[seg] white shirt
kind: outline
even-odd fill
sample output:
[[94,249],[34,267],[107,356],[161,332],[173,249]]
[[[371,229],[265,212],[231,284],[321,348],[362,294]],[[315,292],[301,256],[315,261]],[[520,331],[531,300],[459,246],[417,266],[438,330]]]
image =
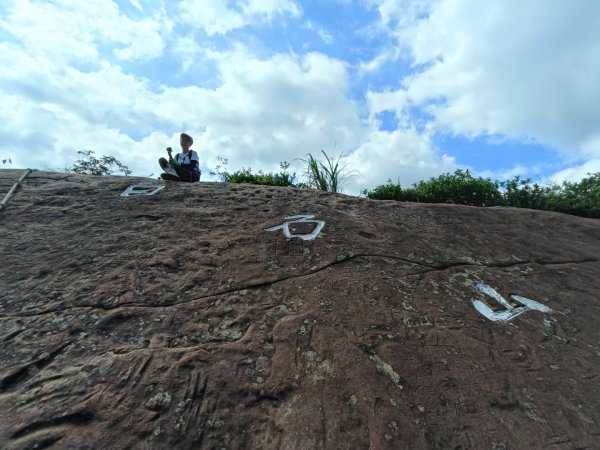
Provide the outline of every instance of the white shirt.
[[[191,164],[191,161],[194,160],[199,162],[199,157],[197,152],[192,150],[191,151],[190,149],[188,153],[184,153],[182,152],[176,155],[176,161],[180,164]],[[190,155],[193,151],[193,153],[190,160]]]

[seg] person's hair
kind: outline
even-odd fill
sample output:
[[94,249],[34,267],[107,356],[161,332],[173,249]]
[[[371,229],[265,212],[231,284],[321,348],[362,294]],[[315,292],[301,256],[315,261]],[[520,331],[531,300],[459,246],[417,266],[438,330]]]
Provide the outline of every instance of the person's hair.
[[189,135],[185,133],[181,133],[180,138],[181,139],[185,139],[191,146],[193,143],[193,138]]

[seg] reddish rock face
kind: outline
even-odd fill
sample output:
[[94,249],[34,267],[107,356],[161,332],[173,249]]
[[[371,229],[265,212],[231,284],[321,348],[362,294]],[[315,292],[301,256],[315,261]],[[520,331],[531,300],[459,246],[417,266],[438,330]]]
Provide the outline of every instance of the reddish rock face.
[[[559,214],[527,210],[379,202],[306,190],[213,183],[188,184],[171,182],[153,195],[120,196],[130,183],[159,181],[117,177],[89,177],[34,171],[0,217],[0,449],[67,448],[447,449],[597,448],[600,441],[600,284],[600,222]],[[0,191],[6,193],[21,172],[1,170]],[[491,320],[475,308],[477,299],[498,317],[521,311],[509,320]],[[524,297],[550,309],[522,311]],[[315,239],[306,238],[322,224]]]

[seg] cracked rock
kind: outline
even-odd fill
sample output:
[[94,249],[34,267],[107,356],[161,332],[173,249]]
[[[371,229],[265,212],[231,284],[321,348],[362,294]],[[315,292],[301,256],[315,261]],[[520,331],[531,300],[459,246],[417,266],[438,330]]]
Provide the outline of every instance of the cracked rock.
[[[479,208],[453,205],[382,202],[304,189],[206,182],[189,184],[130,177],[98,177],[33,171],[0,217],[0,449],[28,448],[326,449],[535,448],[597,448],[600,425],[598,378],[600,299],[600,222],[554,213],[511,208]],[[287,238],[281,229],[286,217],[311,215],[324,224],[316,239]],[[165,187],[152,196],[121,197],[122,191],[135,182],[159,183]],[[513,300],[526,298],[548,307],[505,314]],[[0,191],[7,192],[22,171],[0,170]],[[312,233],[315,224],[300,222],[290,226],[294,233]]]

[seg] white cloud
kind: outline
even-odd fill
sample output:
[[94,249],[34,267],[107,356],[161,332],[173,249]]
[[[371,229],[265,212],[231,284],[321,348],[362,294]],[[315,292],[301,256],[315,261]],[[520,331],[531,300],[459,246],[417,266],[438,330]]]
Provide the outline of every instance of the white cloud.
[[[62,171],[66,167],[71,165],[77,158],[77,150],[93,149],[97,154],[113,155],[125,162],[134,159],[127,157],[127,150],[131,148],[132,140],[126,135],[103,124],[94,124],[69,109],[53,104],[36,104],[32,102],[25,102],[20,98],[3,95],[2,100],[9,110],[1,116],[0,132],[3,142],[3,150],[13,158],[14,167],[27,167]],[[10,114],[18,110],[20,114]]]
[[231,31],[244,26],[245,24],[244,18],[240,12],[227,8],[227,0],[183,0],[179,5],[181,12],[180,20],[184,23],[201,28],[209,35],[220,34],[225,34]]
[[366,101],[370,119],[375,121],[377,115],[386,111],[393,111],[399,122],[399,127],[410,127],[409,121],[410,119],[406,111],[410,105],[405,91],[401,90],[396,90],[394,91],[390,91],[376,92],[368,91]]
[[194,38],[180,36],[175,39],[171,50],[180,58],[181,64],[181,71],[185,73],[189,71],[191,67],[198,63],[204,52],[201,46]]
[[162,55],[164,44],[160,31],[170,29],[170,23],[160,14],[137,21],[131,19],[121,13],[116,3],[109,0],[90,0],[83,2],[74,2],[66,0],[58,0],[51,2],[36,2],[29,0],[22,0],[15,3],[8,16],[0,22],[0,26],[29,54],[65,63],[96,63],[100,56],[99,45],[113,46],[112,50],[115,57],[122,60],[142,60],[155,58]]
[[261,17],[268,21],[273,20],[275,16],[286,16],[297,17],[301,15],[302,11],[300,7],[293,1],[287,0],[247,0],[241,3],[241,8],[245,16]]
[[360,76],[365,76],[365,75],[378,72],[388,64],[391,63],[399,57],[399,53],[397,49],[388,47],[383,49],[382,51],[373,58],[367,62],[361,61],[358,66],[358,72]]
[[598,173],[600,172],[600,158],[589,160],[583,164],[568,168],[560,171],[548,177],[547,182],[552,182],[561,183],[564,181],[577,182],[591,174]]
[[210,165],[215,166],[217,156],[227,157],[235,166],[230,170],[250,166],[267,170],[278,170],[278,161],[294,159],[330,146],[336,141],[341,149],[355,148],[363,138],[367,131],[358,114],[358,105],[346,97],[346,73],[344,63],[315,52],[301,57],[288,54],[279,54],[267,59],[260,59],[241,46],[230,52],[212,54],[220,73],[221,85],[215,89],[188,88],[184,89],[167,89],[160,97],[161,111],[167,117],[181,115],[181,104],[185,105],[187,119],[183,126],[195,126],[195,143]]
[[331,45],[334,41],[332,34],[325,29],[323,28],[317,28],[317,33],[321,39],[325,44]]
[[143,8],[139,1],[140,0],[129,0],[129,1],[133,7],[137,9],[139,12],[143,11]]
[[[4,86],[11,82],[16,88],[13,95],[4,92],[1,99],[6,107],[2,109],[0,131],[3,136],[14,136],[19,133],[35,135],[36,157],[22,151],[17,138],[6,149],[10,155],[15,155],[15,164],[28,165],[37,161],[52,161],[51,165],[42,167],[63,168],[75,159],[77,150],[88,148],[102,154],[110,154],[117,157],[137,173],[145,174],[154,171],[155,161],[167,145],[176,146],[177,132],[186,131],[193,135],[204,166],[215,167],[217,156],[227,157],[232,163],[231,170],[250,166],[266,170],[279,170],[278,161],[294,159],[337,143],[341,148],[348,149],[357,146],[366,132],[358,114],[358,105],[346,97],[346,71],[343,62],[315,53],[302,56],[279,54],[267,59],[259,59],[241,45],[229,53],[209,53],[218,70],[221,83],[217,88],[151,86],[149,80],[124,73],[120,67],[104,62],[94,71],[84,71],[46,61],[43,73],[29,70],[40,60],[13,50],[19,69],[12,79],[0,77]],[[156,147],[141,147],[130,135],[153,136],[141,140]],[[175,130],[170,135],[151,132],[159,128]],[[154,154],[147,158],[139,155]],[[160,141],[157,136],[168,140]]]
[[316,33],[323,42],[328,45],[331,45],[334,41],[333,35],[326,29],[315,24],[311,21],[307,21],[304,26],[307,29]]
[[518,139],[531,139],[559,150],[565,155],[575,158],[597,158],[600,154],[600,136],[597,125],[600,114],[600,34],[600,3],[592,1],[566,2],[555,0],[540,2],[523,2],[516,0],[490,3],[477,0],[445,0],[433,1],[381,0],[371,2],[378,7],[384,25],[397,36],[399,45],[410,49],[415,67],[422,66],[414,75],[406,80],[404,90],[411,102],[425,107],[434,118],[433,124],[439,130],[472,137],[491,134],[500,134]]
[[381,19],[381,26],[403,29],[413,24],[418,19],[428,14],[431,8],[439,2],[439,0],[366,0],[366,4],[377,9]]
[[[254,170],[279,171],[279,161],[293,162],[292,170],[303,171],[299,160],[309,152],[318,157],[322,149],[335,158],[344,151],[343,162],[363,175],[351,180],[346,191],[356,195],[362,187],[372,188],[390,178],[407,186],[416,181],[453,170],[457,164],[451,157],[437,154],[427,132],[416,131],[406,112],[416,95],[412,91],[368,92],[366,105],[351,98],[348,91],[350,67],[346,62],[320,53],[269,53],[229,40],[229,51],[220,51],[204,40],[193,39],[188,29],[172,28],[159,6],[153,16],[136,22],[122,15],[118,8],[102,12],[98,9],[108,3],[98,0],[82,3],[80,8],[60,0],[50,4],[23,1],[13,8],[3,23],[14,39],[0,44],[0,64],[12,70],[0,72],[0,131],[7,157],[13,157],[13,166],[61,169],[75,162],[77,150],[90,149],[101,155],[113,155],[140,176],[158,172],[156,160],[168,145],[177,147],[179,131],[193,135],[206,180],[208,168],[215,168],[219,156],[230,159],[229,171],[251,166]],[[151,57],[145,47],[154,47],[167,66],[180,66],[188,78],[177,78],[177,87],[159,81],[151,69],[140,76],[118,58]],[[291,2],[246,2],[229,11],[241,14],[243,24],[298,15]],[[378,114],[388,110],[396,112],[400,127],[393,132],[379,131]],[[211,22],[213,33],[224,33],[238,22]],[[211,83],[204,78],[193,79],[199,68],[198,62],[210,70]],[[28,36],[26,29],[37,26],[51,34],[46,43],[37,31]],[[139,30],[148,40],[134,38],[127,28]],[[110,18],[116,21],[105,29],[100,25]],[[186,1],[178,11],[199,4]],[[117,59],[104,57],[106,52],[114,51]],[[72,27],[65,26],[71,21],[81,21]],[[85,21],[92,17],[94,25],[88,26]],[[169,53],[166,57],[158,52],[163,48]],[[159,45],[152,44],[154,38],[161,40]],[[163,36],[157,29],[166,29]]]
[[419,133],[413,129],[400,129],[390,132],[372,129],[367,137],[356,151],[343,160],[350,169],[356,170],[362,175],[352,179],[348,185],[348,192],[358,194],[362,188],[370,188],[383,184],[389,179],[394,183],[400,182],[403,187],[409,187],[415,182],[455,170],[457,165],[453,158],[446,155],[439,156],[436,152],[427,136]]
[[522,165],[517,165],[507,170],[496,171],[490,170],[481,171],[474,174],[476,176],[487,178],[491,178],[492,180],[503,181],[512,179],[518,176],[523,179],[531,176],[536,171],[533,171],[529,168]]
[[301,16],[301,9],[295,2],[288,0],[243,0],[235,2],[228,0],[184,0],[179,3],[179,8],[181,12],[180,20],[188,25],[201,28],[210,36],[219,34],[224,35],[231,31],[247,26],[273,21],[275,17],[283,17],[287,16],[296,17]]
[[[0,65],[12,69],[0,72],[0,102],[4,105],[0,110],[0,134],[3,144],[3,150],[12,157],[15,166],[62,170],[76,159],[78,150],[90,149],[105,155],[111,154],[126,163],[136,159],[129,157],[131,150],[136,148],[135,142],[128,134],[148,134],[158,119],[154,111],[159,107],[152,101],[154,97],[148,81],[123,72],[120,67],[106,62],[97,61],[94,70],[82,71],[50,56],[40,55],[36,51],[24,52],[14,43],[2,43],[0,47]],[[141,147],[136,154],[143,154]]]

